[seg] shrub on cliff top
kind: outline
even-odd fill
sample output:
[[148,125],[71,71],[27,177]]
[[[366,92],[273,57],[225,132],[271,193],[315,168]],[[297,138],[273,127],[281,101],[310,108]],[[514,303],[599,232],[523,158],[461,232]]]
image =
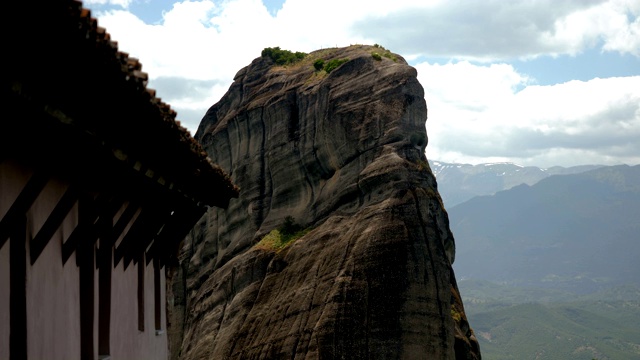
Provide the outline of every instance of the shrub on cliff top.
[[346,59],[335,59],[331,60],[325,64],[324,70],[328,73],[330,73],[330,72],[344,63],[348,62],[350,60],[345,58]]
[[324,60],[320,59],[316,60],[313,65],[315,66],[314,67],[317,71],[321,70],[324,66]]
[[261,57],[268,57],[272,59],[277,65],[282,65],[291,64],[299,61],[303,59],[307,54],[303,52],[292,52],[288,50],[283,50],[278,47],[270,47],[262,49]]
[[390,59],[395,62],[397,61],[397,57],[389,51],[387,50],[382,56],[386,57]]

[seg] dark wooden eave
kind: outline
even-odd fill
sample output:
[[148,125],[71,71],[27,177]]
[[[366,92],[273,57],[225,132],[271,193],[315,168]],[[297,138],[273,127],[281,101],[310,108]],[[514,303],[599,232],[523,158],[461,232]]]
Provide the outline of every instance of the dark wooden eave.
[[[80,168],[99,160],[101,156],[108,156],[139,172],[154,182],[200,205],[226,207],[230,199],[238,196],[238,189],[223,170],[211,162],[204,150],[176,120],[176,112],[154,95],[155,91],[146,88],[148,78],[139,61],[118,50],[117,44],[82,5],[80,1],[66,0],[34,2],[11,1],[6,12],[8,20],[1,24],[6,34],[11,34],[4,50],[3,97],[8,103],[9,116],[3,120],[1,141],[2,156],[17,150],[14,143],[19,142],[29,148],[31,143],[47,152],[47,147],[56,151],[59,156],[76,151]],[[48,116],[25,113],[23,109],[33,109]],[[58,141],[49,137],[61,135]]]
[[[0,162],[7,160],[16,161],[34,170],[31,178],[0,222],[0,248],[4,243],[51,178],[66,180],[70,186],[58,201],[42,227],[32,240],[29,257],[34,264],[73,206],[79,206],[80,222],[62,245],[62,261],[66,262],[73,253],[107,233],[115,249],[113,262],[128,262],[154,258],[162,264],[175,254],[177,245],[206,210],[207,206],[227,207],[231,198],[237,197],[239,190],[224,171],[210,160],[203,149],[176,119],[176,112],[154,95],[155,91],[146,88],[148,77],[139,61],[118,50],[117,45],[78,0],[35,1],[8,1],[1,29],[9,37],[3,45],[4,64],[0,80],[3,116],[0,122]],[[120,208],[123,212],[119,220],[112,224],[110,219]]]

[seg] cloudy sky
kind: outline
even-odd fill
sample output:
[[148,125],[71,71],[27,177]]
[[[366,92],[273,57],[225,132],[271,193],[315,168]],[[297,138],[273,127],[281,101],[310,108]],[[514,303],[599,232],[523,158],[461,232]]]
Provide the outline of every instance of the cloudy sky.
[[640,164],[640,0],[532,0],[526,1],[476,0],[241,0],[189,1],[161,0],[83,0],[84,5],[119,45],[119,50],[139,59],[150,78],[149,86],[178,113],[178,118],[193,134],[206,110],[225,93],[237,71],[259,56],[263,48],[278,46],[284,49],[307,52],[323,48],[359,44],[379,44],[403,57],[417,69],[429,110],[427,157],[432,160],[475,164],[502,161],[546,167],[588,164]]

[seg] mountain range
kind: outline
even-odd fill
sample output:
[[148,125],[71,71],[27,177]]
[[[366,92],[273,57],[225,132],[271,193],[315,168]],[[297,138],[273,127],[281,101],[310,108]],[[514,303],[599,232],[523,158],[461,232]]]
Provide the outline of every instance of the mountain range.
[[568,167],[555,166],[548,168],[543,168],[532,166],[523,166],[512,163],[487,163],[475,165],[428,160],[429,164],[440,185],[439,192],[446,206],[451,207],[464,202],[476,196],[494,194],[499,191],[506,190],[521,184],[532,185],[549,176],[575,174],[602,167],[602,165],[587,165]]
[[637,260],[640,252],[640,166],[590,166],[543,169],[506,163],[477,165],[451,164],[434,161],[429,163],[437,177],[438,188],[448,212],[451,227],[456,243],[456,258],[454,267],[469,319],[473,323],[485,359],[625,359],[640,359],[640,333],[635,325],[640,317],[640,267]]
[[577,174],[549,176],[530,186],[522,184],[496,194],[477,197],[448,209],[451,227],[457,244],[455,268],[459,278],[475,278],[481,273],[483,279],[508,284],[568,289],[581,293],[593,292],[607,286],[631,283],[640,285],[640,263],[636,260],[640,251],[640,166],[621,165],[602,167]]

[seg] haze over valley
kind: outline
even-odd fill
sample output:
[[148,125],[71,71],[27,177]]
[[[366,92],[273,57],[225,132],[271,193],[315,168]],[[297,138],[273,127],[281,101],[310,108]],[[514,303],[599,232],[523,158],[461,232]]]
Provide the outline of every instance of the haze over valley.
[[546,169],[519,166],[512,163],[468,165],[429,161],[438,181],[438,188],[449,214],[450,225],[456,241],[456,259],[454,267],[470,322],[476,326],[484,358],[496,359],[537,357],[543,359],[632,359],[640,357],[640,333],[633,320],[640,320],[640,226],[640,165],[557,167]]

